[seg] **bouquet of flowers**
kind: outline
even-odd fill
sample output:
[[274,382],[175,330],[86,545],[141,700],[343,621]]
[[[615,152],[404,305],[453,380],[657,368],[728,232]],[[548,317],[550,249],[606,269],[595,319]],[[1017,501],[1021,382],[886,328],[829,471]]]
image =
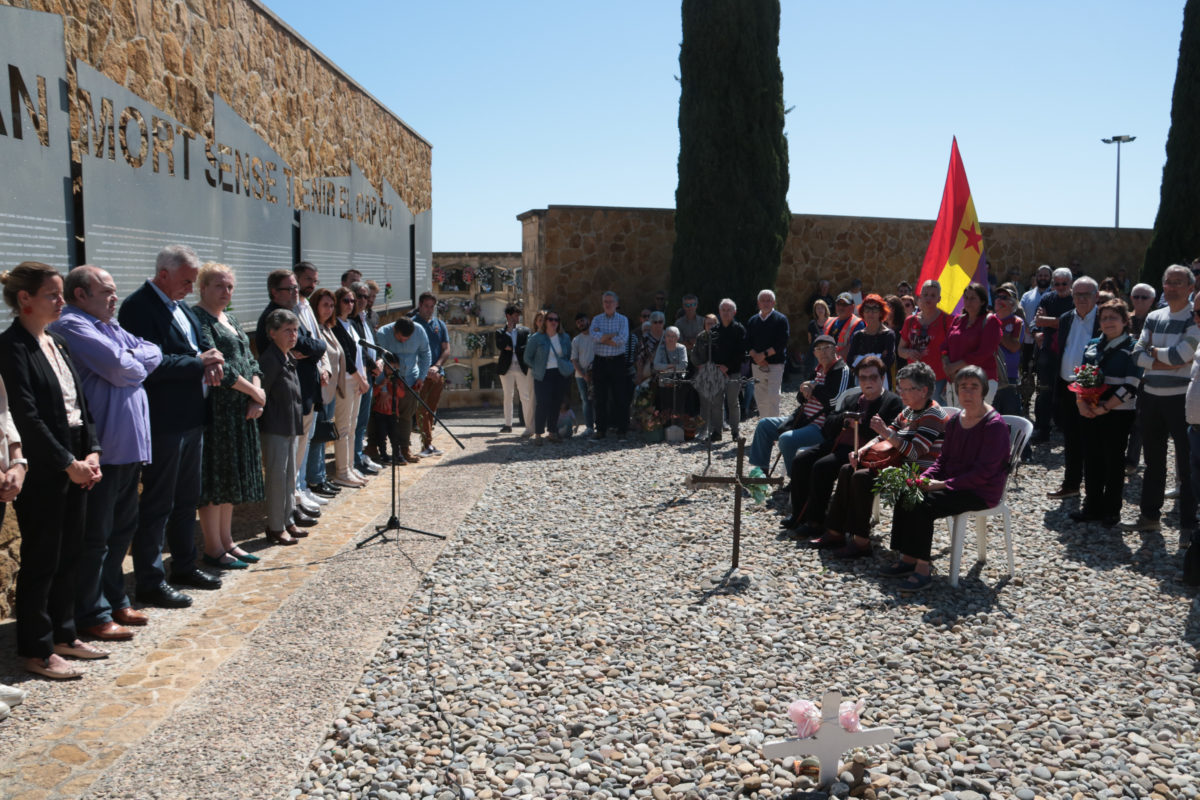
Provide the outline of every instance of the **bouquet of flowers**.
[[446,282],[447,275],[445,270],[439,266],[435,266],[432,273],[434,282],[438,284],[442,284]]
[[909,510],[922,501],[929,484],[929,480],[921,476],[921,469],[917,463],[908,463],[904,465],[884,468],[877,477],[873,491],[892,508],[899,506]]
[[638,410],[635,415],[635,421],[642,431],[652,431],[662,429],[665,424],[665,420],[662,414],[653,408],[646,407]]
[[1069,384],[1069,389],[1077,394],[1087,403],[1094,406],[1098,404],[1100,397],[1106,389],[1102,372],[1095,365],[1082,365],[1074,368],[1074,381]]
[[450,306],[448,301],[444,299],[439,299],[436,304],[436,309],[439,316],[445,316],[448,311]]
[[461,273],[464,283],[469,285],[475,280],[475,271],[473,267],[468,265],[463,268]]
[[486,344],[486,335],[482,333],[469,333],[466,338],[466,346],[469,350],[474,351],[481,350]]
[[393,287],[391,282],[386,282],[384,290],[384,297],[385,301],[390,300],[393,294]]

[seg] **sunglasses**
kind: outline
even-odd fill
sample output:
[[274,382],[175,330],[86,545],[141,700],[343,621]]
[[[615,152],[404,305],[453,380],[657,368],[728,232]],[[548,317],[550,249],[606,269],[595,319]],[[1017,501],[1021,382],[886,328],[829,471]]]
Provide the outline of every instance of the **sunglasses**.
[[697,307],[697,303],[691,302],[693,303],[685,303],[683,304],[685,308],[693,308]]
[[354,298],[348,296],[342,298],[339,302],[342,304],[352,304],[355,302]]
[[547,322],[559,322],[560,318],[555,316],[553,317],[548,317],[544,320]]

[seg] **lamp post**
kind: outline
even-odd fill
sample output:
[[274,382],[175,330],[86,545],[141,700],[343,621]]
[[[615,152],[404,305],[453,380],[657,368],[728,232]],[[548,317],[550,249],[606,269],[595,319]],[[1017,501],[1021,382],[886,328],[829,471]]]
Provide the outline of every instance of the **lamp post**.
[[1126,135],[1119,135],[1109,138],[1105,138],[1101,141],[1106,144],[1117,144],[1116,192],[1115,209],[1115,218],[1114,227],[1119,228],[1120,179],[1120,152],[1121,144],[1134,141],[1137,137]]

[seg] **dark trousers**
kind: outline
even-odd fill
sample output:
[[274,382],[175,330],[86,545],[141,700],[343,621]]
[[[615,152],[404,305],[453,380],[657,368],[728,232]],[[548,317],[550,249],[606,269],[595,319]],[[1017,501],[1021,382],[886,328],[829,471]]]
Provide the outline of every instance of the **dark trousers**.
[[1082,418],[1078,411],[1076,400],[1079,395],[1070,391],[1067,382],[1058,377],[1055,392],[1056,403],[1059,409],[1055,419],[1064,435],[1064,453],[1065,467],[1061,486],[1068,489],[1078,490],[1081,486],[1083,478],[1084,449],[1081,425]]
[[411,389],[405,389],[405,395],[394,400],[396,407],[393,414],[388,415],[372,411],[380,441],[379,450],[381,455],[387,450],[382,441],[385,434],[391,445],[393,459],[410,454],[410,445],[413,426],[413,417],[418,407],[417,397]]
[[874,499],[872,491],[875,481],[875,473],[868,469],[856,469],[848,463],[840,468],[834,493],[826,515],[826,526],[831,530],[865,538],[870,537],[871,513]]
[[1134,422],[1130,432],[1128,445],[1126,452],[1125,461],[1126,465],[1133,467],[1137,466],[1141,459],[1142,449],[1141,426],[1140,422],[1141,394],[1139,394],[1135,400],[1136,408],[1134,415]]
[[200,469],[203,443],[203,426],[175,433],[155,433],[152,438],[152,462],[143,469],[138,525],[133,538],[132,549],[137,592],[154,589],[164,581],[165,575],[162,554],[164,542],[169,546],[173,561],[173,573],[184,574],[196,568],[195,519],[201,485]]
[[1035,426],[1037,434],[1041,436],[1049,436],[1055,414],[1055,389],[1060,380],[1057,372],[1059,359],[1049,346],[1044,346],[1034,353],[1037,377],[1037,394],[1034,405]]
[[839,445],[831,452],[823,447],[797,454],[792,462],[790,474],[791,482],[792,513],[804,522],[815,525],[823,524],[831,495],[841,467],[846,464],[852,448],[848,445]]
[[88,492],[85,528],[77,573],[78,579],[74,613],[78,628],[89,628],[112,620],[111,611],[130,606],[125,589],[123,562],[138,525],[138,484],[141,471],[141,463],[102,466],[103,479]]
[[[53,644],[71,644],[77,637],[74,616],[78,557],[84,532],[87,494],[80,486],[71,482],[64,470],[56,470],[39,464],[28,472],[21,492],[13,503],[21,533],[20,552],[21,561],[16,582],[16,630],[18,655],[23,658],[48,658],[53,652]],[[72,429],[70,448],[80,459],[81,428]]]
[[596,433],[605,434],[610,427],[620,434],[627,432],[629,421],[629,391],[630,381],[623,356],[607,357],[597,356],[593,364],[593,383],[595,394]]
[[891,549],[911,558],[930,562],[934,522],[938,519],[970,511],[983,510],[988,505],[973,492],[939,490],[927,493],[923,501],[910,510],[898,506],[894,508],[891,538]]
[[536,434],[540,435],[548,431],[553,434],[557,435],[557,423],[566,389],[567,378],[560,373],[556,368],[547,368],[541,380],[534,379],[535,411],[535,422],[534,429]]
[[1126,447],[1135,416],[1134,410],[1105,412],[1094,418],[1081,418],[1079,426],[1084,450],[1085,499],[1082,508],[1085,513],[1094,513],[1104,517],[1114,517],[1120,514],[1125,476],[1124,472]]
[[[1186,476],[1189,472],[1190,448],[1185,417],[1185,395],[1160,396],[1144,393],[1141,399],[1140,418],[1145,466],[1141,502],[1141,514],[1154,520],[1160,517],[1166,489],[1168,438],[1174,442],[1177,476]],[[1179,485],[1180,493],[1178,504],[1181,528],[1196,528],[1196,499],[1190,480],[1182,480]]]

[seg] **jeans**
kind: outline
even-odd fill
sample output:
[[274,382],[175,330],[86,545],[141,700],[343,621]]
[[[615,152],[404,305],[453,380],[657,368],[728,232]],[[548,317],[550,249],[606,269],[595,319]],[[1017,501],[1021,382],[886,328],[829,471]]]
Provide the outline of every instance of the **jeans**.
[[589,394],[589,388],[590,384],[586,379],[575,376],[575,382],[581,399],[582,413],[586,427],[589,431],[594,429],[595,421],[593,404]]
[[155,433],[152,437],[152,463],[143,467],[138,525],[132,543],[132,549],[137,592],[156,589],[166,579],[162,556],[164,541],[169,546],[173,561],[172,570],[174,574],[185,574],[195,569],[197,552],[195,544],[195,516],[201,489],[200,469],[203,443],[203,426],[181,432]]
[[128,607],[130,603],[125,590],[123,561],[138,525],[138,489],[141,463],[102,466],[103,479],[88,492],[85,529],[77,574],[78,580],[74,611],[77,627],[89,628],[112,620],[111,611]]
[[534,379],[535,405],[535,434],[540,435],[546,432],[557,435],[557,422],[567,384],[567,378],[554,368],[548,368],[541,380]]
[[370,416],[372,392],[362,395],[358,411],[352,438],[353,448],[353,464],[357,468],[365,465],[363,451],[368,423]]
[[820,429],[814,425],[807,425],[799,429],[787,431],[781,434],[777,431],[790,417],[764,417],[757,423],[748,458],[750,464],[766,471],[770,465],[770,460],[772,445],[778,443],[784,467],[784,474],[788,473],[792,462],[799,449],[819,445],[823,439]]
[[304,432],[297,437],[297,453],[296,460],[297,470],[296,491],[302,493],[307,490],[307,471],[308,457],[313,449],[312,444],[312,438],[317,417],[317,409],[314,405],[313,411],[303,417]]

